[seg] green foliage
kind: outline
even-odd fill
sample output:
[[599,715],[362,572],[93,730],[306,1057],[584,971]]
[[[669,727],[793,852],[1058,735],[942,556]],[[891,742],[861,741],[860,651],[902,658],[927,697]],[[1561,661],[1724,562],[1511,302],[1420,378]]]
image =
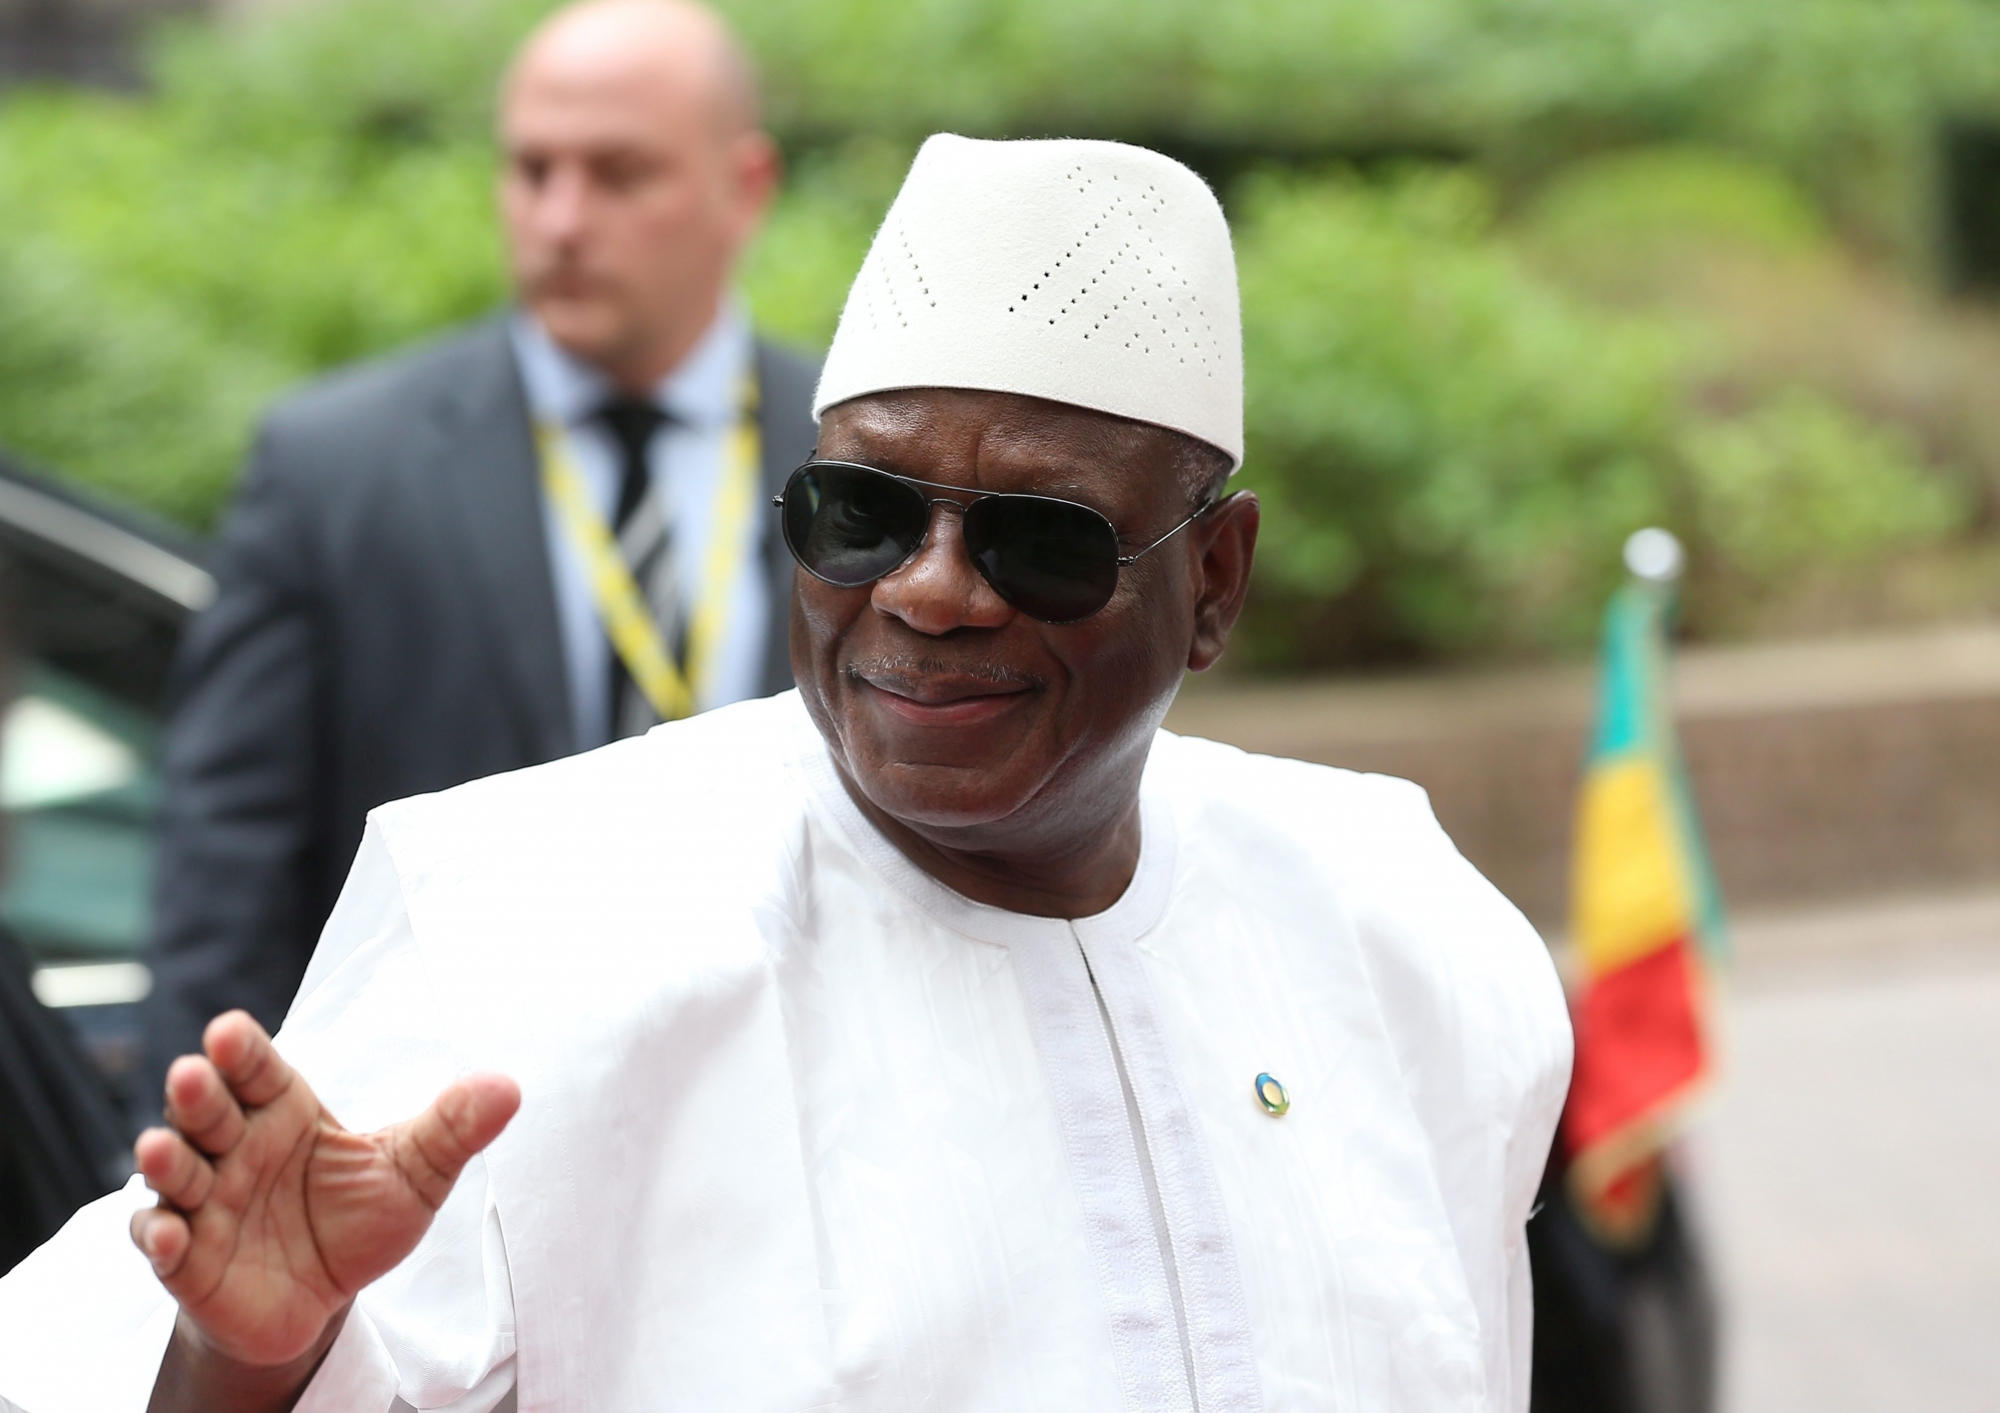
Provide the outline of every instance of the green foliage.
[[1672,259],[1678,251],[1722,245],[1768,257],[1789,259],[1821,255],[1832,247],[1833,236],[1823,215],[1800,188],[1777,171],[1738,156],[1701,149],[1674,147],[1639,149],[1584,161],[1567,169],[1538,192],[1531,209],[1516,226],[1558,268],[1600,264],[1609,253],[1626,262]]
[[[1563,647],[1588,642],[1597,608],[1619,577],[1618,547],[1640,524],[1668,524],[1690,541],[1698,572],[1719,580],[1698,602],[1727,619],[1741,594],[1771,593],[1803,569],[1851,569],[1962,526],[1969,506],[1903,437],[1803,388],[1728,413],[1704,407],[1700,394],[1709,361],[1704,341],[1682,323],[1590,307],[1536,274],[1494,236],[1491,189],[1470,174],[1415,171],[1386,186],[1347,178],[1258,180],[1242,195],[1238,230],[1245,319],[1249,442],[1244,480],[1269,507],[1248,631],[1251,653],[1267,663],[1299,664],[1373,657]],[[1626,224],[1615,204],[1599,219],[1606,239]],[[1742,204],[1721,202],[1717,220]]]
[[893,140],[863,139],[850,142],[838,151],[808,154],[794,170],[744,265],[741,278],[760,325],[773,335],[804,347],[824,348],[831,338],[848,289],[865,256],[867,247],[915,152],[912,147]]
[[[1716,335],[1699,319],[1609,308],[1588,276],[1597,251],[1660,264],[1698,240],[1744,246],[1776,261],[1819,258],[1842,226],[1893,239],[1917,226],[1912,177],[1939,113],[2000,103],[2000,5],[1991,0],[1311,0],[724,0],[764,69],[773,124],[794,161],[790,181],[742,275],[759,323],[781,337],[821,345],[918,138],[930,130],[1117,135],[1182,151],[1223,178],[1262,151],[1295,162],[1422,151],[1473,160],[1389,177],[1257,175],[1226,186],[1242,258],[1250,403],[1248,482],[1270,503],[1251,645],[1269,663],[1542,647],[1587,641],[1624,533],[1648,520],[1674,524],[1730,594],[1762,593],[1807,562],[1855,565],[1960,523],[1961,503],[1901,436],[1811,388],[1713,398]],[[162,33],[145,97],[18,91],[0,103],[0,443],[197,525],[213,519],[260,402],[287,383],[465,320],[505,297],[491,208],[493,87],[510,51],[551,0],[324,0]]]
[[281,156],[301,146],[340,149],[357,163],[384,160],[420,147],[479,145],[492,132],[495,85],[514,46],[538,18],[556,6],[550,0],[337,0],[275,7],[270,12],[214,23],[185,21],[161,31],[152,56],[156,90],[169,106],[228,148],[257,147]]
[[7,450],[48,469],[60,470],[98,489],[186,521],[202,523],[226,493],[250,418],[276,385],[275,369],[217,341],[172,311],[109,296],[55,252],[0,242],[0,311],[4,311],[4,336],[0,336],[0,422]]
[[389,347],[491,306],[504,290],[491,214],[491,161],[481,152],[429,146],[363,161],[330,140],[268,148],[259,140],[231,146],[208,126],[200,107],[83,95],[39,95],[12,101],[0,115],[0,205],[20,214],[16,232],[31,224],[115,290],[167,299],[224,341],[257,347],[304,372]]
[[1440,150],[1469,156],[1498,171],[1528,177],[1605,148],[1680,142],[1732,149],[1788,170],[1870,236],[1914,252],[1922,242],[1922,178],[1940,114],[2000,106],[2000,8],[1990,0],[1324,0],[1149,0],[734,0],[726,6],[762,58],[780,131],[796,136],[869,130],[913,136],[940,129],[987,135],[1099,134],[1194,150],[1341,155]]
[[1683,435],[1701,537],[1732,569],[1762,587],[1776,586],[1798,576],[1869,565],[1893,550],[1934,538],[1961,526],[1968,511],[1964,494],[1931,471],[1910,439],[1891,428],[1866,422],[1847,409],[1810,390],[1794,387],[1745,415],[1724,421],[1696,421]]
[[1547,142],[1556,126],[1583,138],[1731,137],[1791,152],[1834,152],[1839,139],[1887,131],[1939,103],[1991,99],[2000,81],[1990,70],[2000,18],[1985,0],[1684,0],[1647,4],[1621,0],[1251,0],[1228,6],[1174,0],[731,0],[725,7],[764,62],[781,127],[916,132],[942,126],[1010,133],[1050,126],[1207,136],[1292,146],[1432,139],[1483,152]]
[[1259,560],[1269,592],[1253,624],[1260,654],[1273,660],[1549,644],[1587,634],[1625,532],[1670,514],[1666,474],[1682,354],[1679,340],[1662,327],[1588,312],[1528,276],[1490,238],[1491,193],[1468,174],[1416,173],[1384,189],[1351,179],[1258,181],[1245,196],[1239,241],[1244,301],[1250,442],[1244,481],[1264,494],[1270,511]]
[[[2000,14],[1990,0],[1486,0],[1243,0],[1231,6],[1176,0],[721,0],[762,65],[775,127],[789,138],[875,132],[911,138],[939,128],[1006,136],[1070,130],[1304,150],[1431,144],[1517,160],[1617,143],[1687,139],[1745,147],[1835,181],[1856,175],[1856,158],[1891,153],[1944,109],[1990,106],[2000,99]],[[491,121],[491,83],[515,42],[552,0],[348,0],[286,7],[250,22],[177,31],[156,64],[162,89],[200,99],[220,130],[278,143],[335,132],[363,141],[459,141],[483,135]]]

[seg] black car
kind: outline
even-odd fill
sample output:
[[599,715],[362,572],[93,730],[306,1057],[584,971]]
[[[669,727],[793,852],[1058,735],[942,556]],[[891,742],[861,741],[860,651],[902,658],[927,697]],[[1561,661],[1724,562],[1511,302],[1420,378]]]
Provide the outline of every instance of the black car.
[[13,686],[0,745],[0,805],[10,817],[0,918],[29,953],[36,995],[72,1019],[94,1061],[114,1084],[124,1085],[137,1061],[135,1007],[150,985],[140,955],[150,894],[151,834],[158,798],[156,747],[167,666],[184,622],[215,596],[198,542],[162,523],[73,491],[0,458],[0,556],[7,568]]

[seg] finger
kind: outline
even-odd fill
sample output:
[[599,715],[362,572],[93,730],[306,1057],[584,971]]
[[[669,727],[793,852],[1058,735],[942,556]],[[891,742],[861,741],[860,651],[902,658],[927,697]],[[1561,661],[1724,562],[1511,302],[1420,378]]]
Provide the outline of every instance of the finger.
[[150,1188],[166,1202],[185,1211],[192,1211],[206,1201],[214,1182],[214,1169],[204,1157],[178,1133],[163,1127],[146,1130],[135,1143],[134,1154],[137,1166]]
[[219,1156],[231,1150],[247,1128],[244,1115],[223,1077],[207,1058],[182,1055],[169,1069],[166,1087],[166,1117],[169,1124],[205,1153]]
[[154,1207],[136,1212],[131,1219],[130,1230],[133,1241],[147,1258],[159,1279],[169,1280],[177,1273],[191,1246],[191,1230],[182,1216],[164,1208]]
[[513,1081],[502,1076],[487,1074],[468,1077],[449,1086],[423,1114],[392,1131],[391,1152],[401,1171],[427,1205],[434,1209],[441,1205],[466,1163],[495,1139],[519,1109],[521,1091]]
[[240,1105],[255,1108],[272,1103],[294,1083],[297,1074],[280,1054],[267,1033],[248,1013],[237,1009],[212,1019],[203,1035],[205,1052],[228,1082]]

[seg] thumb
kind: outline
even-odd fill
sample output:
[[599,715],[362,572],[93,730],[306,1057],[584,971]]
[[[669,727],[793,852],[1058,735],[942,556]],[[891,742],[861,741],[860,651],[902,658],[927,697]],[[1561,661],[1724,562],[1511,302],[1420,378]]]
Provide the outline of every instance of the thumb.
[[501,1133],[518,1109],[522,1098],[517,1084],[506,1076],[480,1073],[452,1083],[421,1115],[390,1131],[390,1153],[400,1171],[422,1199],[433,1211],[441,1205],[467,1162],[484,1149]]

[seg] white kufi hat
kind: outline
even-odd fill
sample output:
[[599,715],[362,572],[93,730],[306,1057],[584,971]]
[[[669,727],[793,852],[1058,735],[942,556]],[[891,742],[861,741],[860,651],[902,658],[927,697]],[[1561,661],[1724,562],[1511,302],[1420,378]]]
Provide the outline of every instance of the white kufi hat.
[[925,142],[876,236],[848,297],[814,397],[814,413],[864,394],[919,386],[986,390],[1034,396],[1172,428],[1219,447],[1240,465],[1243,453],[1240,313],[1234,261],[1226,220],[1210,188],[1186,166],[1147,149],[1100,140],[986,141],[939,134]]

